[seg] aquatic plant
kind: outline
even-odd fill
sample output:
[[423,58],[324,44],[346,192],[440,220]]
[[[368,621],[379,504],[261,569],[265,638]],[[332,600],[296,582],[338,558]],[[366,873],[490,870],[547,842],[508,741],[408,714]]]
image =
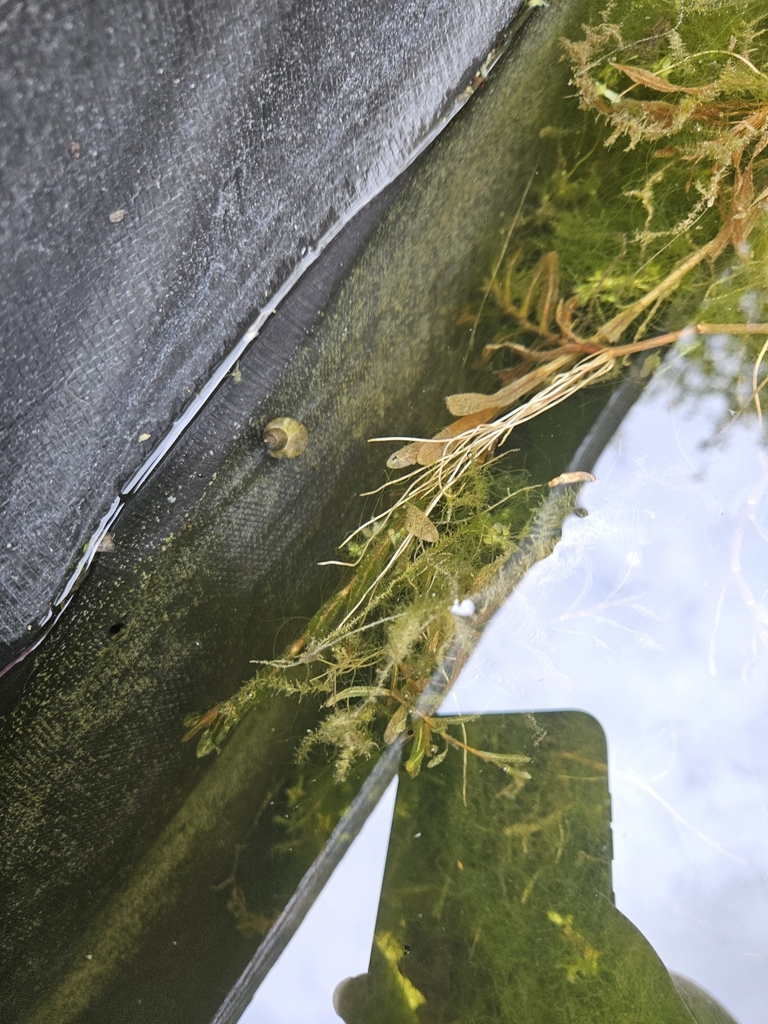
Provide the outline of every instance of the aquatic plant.
[[[619,5],[609,4],[600,23],[586,28],[584,41],[564,43],[586,123],[574,120],[572,108],[560,124],[546,127],[541,138],[558,146],[555,168],[529,208],[514,221],[478,311],[465,311],[464,320],[472,323],[471,344],[479,367],[492,363],[503,386],[492,394],[460,394],[447,398],[449,412],[464,419],[461,447],[480,452],[507,438],[515,426],[617,368],[628,356],[683,341],[690,354],[703,351],[702,340],[713,335],[732,335],[746,340],[766,337],[768,325],[745,321],[745,312],[758,317],[765,297],[768,116],[768,82],[763,10],[755,3],[712,4],[703,2],[680,7],[667,3],[639,7],[630,4],[624,22],[612,22]],[[761,417],[759,372],[767,348],[753,345],[744,347],[753,369],[750,399]],[[492,330],[478,353],[478,338],[484,326]],[[422,451],[403,451],[404,466]],[[648,17],[659,19],[649,36]]]
[[383,742],[390,742],[406,731],[414,738],[406,769],[416,775],[425,759],[429,767],[441,763],[450,746],[476,755],[515,773],[526,759],[471,749],[459,735],[463,719],[415,714],[417,700],[458,632],[472,634],[479,626],[471,596],[479,592],[498,572],[526,532],[532,510],[540,501],[541,488],[527,484],[524,473],[502,468],[499,461],[474,467],[452,486],[444,486],[440,501],[430,509],[431,518],[415,504],[405,503],[397,513],[373,519],[346,541],[345,549],[357,562],[354,576],[326,602],[281,658],[263,664],[255,678],[228,700],[203,714],[189,717],[187,738],[204,729],[197,751],[202,755],[216,748],[233,725],[255,703],[270,691],[322,698],[329,712],[298,749],[301,759],[319,742],[337,749],[337,778],[344,778],[356,759],[370,755],[377,747],[371,726],[384,719]]
[[[418,704],[437,668],[449,658],[444,685],[449,686],[488,618],[515,582],[503,575],[541,503],[542,489],[511,469],[502,449],[516,428],[592,384],[618,376],[631,357],[640,355],[646,375],[654,371],[663,349],[677,342],[695,366],[706,366],[708,338],[725,335],[739,340],[742,367],[732,382],[741,411],[753,408],[760,419],[768,324],[758,322],[766,295],[768,172],[768,18],[755,0],[609,4],[580,40],[563,43],[577,94],[563,101],[559,116],[542,131],[543,173],[532,177],[476,307],[462,312],[460,322],[471,325],[467,358],[481,383],[495,381],[495,390],[457,393],[445,399],[454,421],[431,438],[391,437],[377,440],[407,442],[388,458],[389,469],[403,472],[372,493],[395,498],[344,541],[351,577],[321,608],[281,658],[261,664],[255,677],[229,699],[187,719],[187,740],[201,730],[198,755],[217,749],[232,726],[268,692],[319,698],[325,709],[318,726],[299,747],[300,759],[319,743],[336,749],[337,776],[342,779],[355,761],[405,733],[413,739],[406,767],[411,774],[440,763],[451,746],[524,776],[524,757],[474,750],[463,737],[463,719],[438,718]],[[549,553],[544,543],[533,557]]]

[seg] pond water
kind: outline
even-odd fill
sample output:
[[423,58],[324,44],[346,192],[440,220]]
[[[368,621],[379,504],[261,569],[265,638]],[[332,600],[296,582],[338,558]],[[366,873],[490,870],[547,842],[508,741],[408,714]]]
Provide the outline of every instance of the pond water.
[[[680,356],[673,354],[629,415],[595,468],[596,482],[583,489],[580,502],[590,515],[569,518],[554,554],[536,565],[494,618],[442,709],[445,713],[536,712],[568,708],[590,712],[602,726],[607,739],[613,837],[613,884],[617,907],[642,931],[669,970],[686,976],[711,993],[742,1024],[762,1024],[768,1002],[768,812],[768,691],[765,668],[768,637],[768,465],[755,418],[734,416],[720,397],[673,402]],[[337,1020],[329,999],[338,980],[367,969],[394,798],[390,790],[242,1020],[329,1022]]]
[[[4,692],[11,726],[2,737],[11,808],[4,834],[8,1018],[38,1023],[133,1024],[137,1011],[149,1023],[231,1023],[292,930],[288,910],[311,903],[312,862],[330,864],[348,841],[327,841],[372,765],[361,758],[341,787],[333,781],[332,743],[319,742],[306,763],[295,758],[329,721],[366,709],[367,691],[340,696],[340,687],[382,679],[375,658],[398,649],[387,623],[423,626],[387,665],[379,732],[340,730],[340,754],[370,749],[401,726],[412,774],[442,760],[437,726],[411,712],[437,678],[448,679],[475,639],[472,629],[509,592],[444,705],[444,714],[478,714],[476,722],[451,724],[451,741],[499,742],[490,758],[469,761],[470,799],[464,804],[459,751],[388,791],[242,1017],[245,1022],[336,1022],[333,995],[344,978],[389,971],[408,1007],[385,1024],[518,1019],[540,1024],[533,1012],[472,1016],[465,1007],[497,975],[536,976],[547,957],[529,960],[501,939],[484,962],[485,983],[463,968],[486,943],[472,913],[490,906],[495,928],[508,907],[547,945],[551,976],[566,993],[584,994],[580,979],[623,981],[617,949],[634,977],[659,977],[669,1014],[637,1013],[631,1024],[677,1024],[688,1017],[662,964],[711,992],[741,1024],[760,1024],[768,1001],[768,843],[765,648],[768,637],[768,467],[754,413],[739,414],[674,351],[603,452],[550,557],[553,510],[571,508],[572,480],[548,491],[590,429],[615,378],[513,428],[509,468],[470,457],[467,489],[440,502],[408,496],[402,525],[369,533],[371,559],[358,570],[361,589],[403,529],[422,567],[382,599],[378,624],[334,603],[342,575],[320,567],[366,515],[357,494],[379,486],[390,450],[368,444],[373,436],[431,437],[452,416],[519,415],[512,392],[541,365],[549,376],[582,354],[610,371],[606,341],[643,337],[643,353],[674,338],[667,328],[706,319],[746,339],[739,362],[722,337],[711,346],[720,379],[748,405],[759,375],[768,233],[762,142],[694,226],[687,200],[708,187],[698,129],[712,127],[710,106],[684,138],[686,159],[669,166],[670,149],[603,147],[609,128],[577,108],[560,45],[603,8],[599,0],[528,3],[529,21],[485,86],[486,60],[468,88],[475,98],[403,177],[344,228],[247,350],[233,349],[217,393],[115,524],[114,552],[96,558],[67,619],[14,674]],[[448,989],[437,993],[396,905],[405,904],[411,864],[392,853],[417,840],[422,857],[442,827],[450,854],[423,885],[441,909],[461,886],[475,895],[448,961],[465,1003],[443,1014]],[[580,870],[603,900],[583,926],[584,886],[572,904],[543,900],[538,879],[546,851]],[[449,826],[465,806],[476,827],[508,837],[509,874],[486,875],[457,847],[470,832]],[[645,71],[647,47],[667,25],[630,2],[627,29],[640,43],[628,80],[668,97],[670,85]],[[274,462],[261,441],[265,423],[288,412],[307,427],[311,441],[302,459]],[[541,983],[536,1006],[548,1024],[625,1020],[623,1013],[569,1014]],[[593,738],[552,750],[559,723],[589,720]],[[584,839],[559,826],[577,804],[596,828]],[[750,71],[751,33],[718,52]],[[621,80],[611,52],[596,95],[612,97]],[[764,73],[739,86],[762,118]],[[432,797],[444,786],[456,793],[422,832]],[[664,244],[649,261],[643,240],[656,218]],[[531,757],[529,786],[522,777],[505,756],[523,751]],[[683,266],[691,268],[691,290],[664,297]],[[524,529],[543,492],[551,521]],[[694,30],[692,48],[722,32],[724,21]],[[694,97],[702,87],[695,60],[680,94]],[[634,383],[659,365],[652,354],[627,375]],[[200,726],[200,760],[180,737]],[[580,777],[557,768],[557,757],[591,768]],[[668,166],[669,198],[652,192]],[[553,813],[530,806],[541,790]],[[471,622],[451,618],[453,597]],[[511,799],[496,802],[488,778]],[[598,945],[612,931],[625,945]],[[486,402],[501,382],[500,406]],[[696,1024],[723,1024],[716,1012]],[[632,942],[645,966],[636,972]]]

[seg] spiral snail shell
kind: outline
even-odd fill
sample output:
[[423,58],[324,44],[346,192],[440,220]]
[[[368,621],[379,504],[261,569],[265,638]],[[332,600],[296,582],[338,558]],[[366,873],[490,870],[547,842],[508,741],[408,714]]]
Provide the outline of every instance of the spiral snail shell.
[[269,452],[270,456],[277,459],[297,457],[303,453],[308,443],[308,432],[303,424],[289,417],[279,417],[269,422],[264,429],[262,439]]

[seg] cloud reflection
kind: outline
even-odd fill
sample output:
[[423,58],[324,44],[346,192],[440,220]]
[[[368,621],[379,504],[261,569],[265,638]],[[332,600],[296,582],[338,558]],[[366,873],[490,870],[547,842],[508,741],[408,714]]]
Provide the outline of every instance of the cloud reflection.
[[721,1000],[745,1024],[763,1024],[768,998],[768,671],[768,465],[754,429],[740,420],[711,443],[724,409],[715,399],[700,400],[695,414],[670,408],[662,374],[631,414],[595,469],[597,480],[581,493],[589,518],[570,518],[554,555],[535,566],[490,625],[447,704],[450,711],[508,711],[578,708],[597,716],[607,733],[614,822],[614,886],[619,907],[645,933],[669,968],[691,977]]

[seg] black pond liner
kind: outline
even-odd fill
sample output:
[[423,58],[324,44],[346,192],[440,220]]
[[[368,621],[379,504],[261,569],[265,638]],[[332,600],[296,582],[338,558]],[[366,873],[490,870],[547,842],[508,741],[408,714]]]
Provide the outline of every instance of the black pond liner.
[[197,393],[209,386],[214,370],[261,309],[268,313],[272,302],[311,259],[311,251],[391,181],[455,109],[458,99],[522,0],[475,0],[471,5],[435,0],[394,0],[266,3],[262,0],[192,0],[180,7],[149,0],[67,0],[0,12],[0,170],[0,309],[3,323],[0,536],[0,664],[6,664],[33,636],[100,518]]
[[[266,700],[237,727],[218,757],[196,760],[193,746],[180,744],[184,716],[225,698],[253,673],[252,659],[274,656],[337,581],[316,566],[361,519],[359,492],[380,481],[387,450],[366,439],[395,430],[428,435],[445,421],[443,398],[460,380],[467,336],[456,328],[456,309],[472,299],[536,167],[538,132],[567,79],[558,41],[585,20],[585,5],[562,3],[538,9],[486,88],[400,179],[346,226],[239,357],[238,375],[227,377],[143,486],[132,494],[112,528],[115,551],[98,554],[61,622],[35,651],[2,679],[5,720],[0,749],[6,808],[2,837],[3,972],[0,1016],[14,1021],[208,1022],[259,948],[260,936],[239,933],[219,885],[231,873],[234,853],[261,825],[296,773],[293,756],[298,740],[317,719],[317,707],[280,698]],[[598,402],[570,401],[554,432],[550,420],[521,432],[540,480],[562,471],[600,409]],[[178,334],[191,344],[206,325],[232,339],[248,324],[261,286],[237,274],[220,295],[210,277],[191,306],[202,319]],[[143,353],[114,342],[127,368],[169,394],[195,388],[195,369],[167,370],[168,349]],[[269,418],[287,413],[307,424],[311,442],[300,460],[276,462],[266,454],[260,434]],[[277,860],[264,839],[264,875],[276,910],[284,910],[315,854]],[[102,455],[65,469],[98,508]],[[91,410],[101,425],[124,410],[117,384]],[[134,393],[127,402],[139,418],[116,431],[135,438],[150,400]],[[225,210],[216,245],[225,250],[234,228]],[[241,304],[223,316],[220,306],[234,286]],[[174,239],[194,256],[196,228]],[[52,360],[48,371],[82,396]],[[77,448],[98,455],[86,430]],[[190,304],[181,294],[167,321]],[[155,408],[151,432],[169,416]],[[106,317],[121,331],[115,308]],[[29,546],[37,544],[30,519]]]

